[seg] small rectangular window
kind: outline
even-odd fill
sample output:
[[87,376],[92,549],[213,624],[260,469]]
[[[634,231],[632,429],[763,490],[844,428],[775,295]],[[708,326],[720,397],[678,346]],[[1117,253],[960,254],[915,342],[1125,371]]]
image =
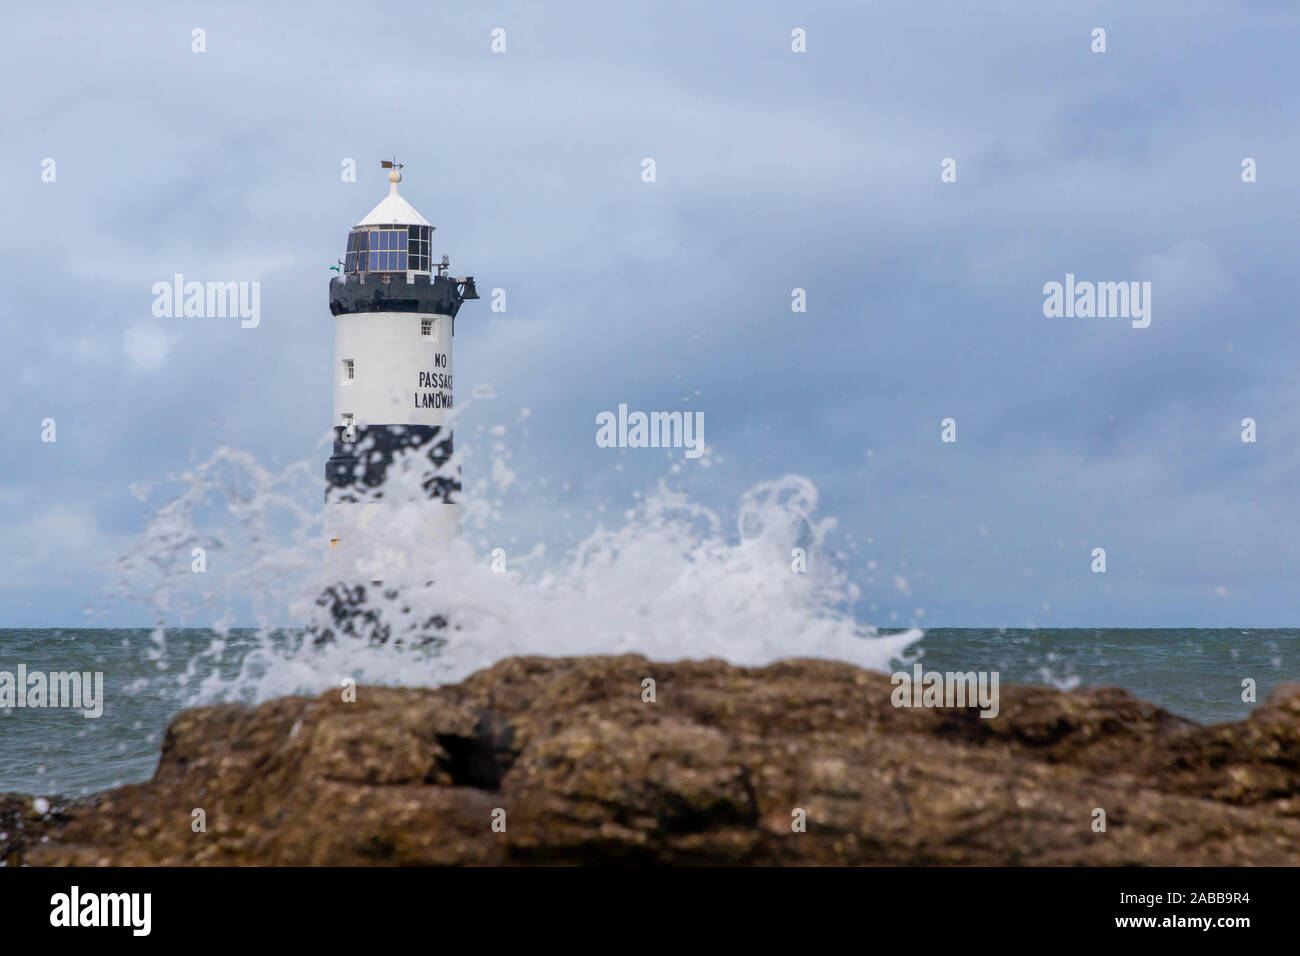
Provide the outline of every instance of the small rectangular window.
[[353,414],[349,413],[344,413],[341,417],[342,419],[343,441],[351,443],[355,442],[356,434]]
[[344,384],[349,384],[355,380],[355,364],[353,359],[345,359],[342,361],[343,369],[342,379]]
[[426,318],[421,320],[421,332],[422,336],[432,336],[433,319]]

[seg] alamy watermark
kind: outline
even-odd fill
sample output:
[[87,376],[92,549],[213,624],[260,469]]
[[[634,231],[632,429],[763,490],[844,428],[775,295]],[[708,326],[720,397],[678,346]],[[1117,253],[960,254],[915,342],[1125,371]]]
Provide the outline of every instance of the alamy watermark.
[[160,281],[153,284],[151,292],[155,297],[152,308],[153,316],[161,318],[181,317],[210,318],[239,317],[243,328],[256,328],[260,323],[260,281],[185,282],[183,274],[176,273],[171,283]]
[[704,424],[702,412],[658,411],[648,413],[640,411],[628,412],[627,404],[619,404],[617,413],[602,410],[595,418],[598,427],[595,438],[599,448],[614,447],[685,448],[685,458],[698,460],[704,453]]
[[921,664],[916,663],[911,675],[902,671],[891,674],[891,682],[895,687],[891,694],[891,703],[895,708],[910,707],[979,707],[981,718],[994,718],[999,712],[999,672],[922,672]]
[[99,718],[103,712],[103,672],[56,672],[28,671],[25,664],[18,664],[17,673],[0,670],[0,709],[25,709],[58,708],[81,709],[85,718],[92,719]]
[[68,893],[55,893],[50,899],[51,909],[49,920],[51,926],[61,928],[94,927],[115,927],[130,928],[134,937],[150,936],[152,894],[147,892],[115,893],[81,892],[78,885],[72,885]]
[[1065,282],[1050,281],[1044,284],[1042,291],[1044,296],[1043,315],[1050,318],[1132,318],[1132,328],[1147,328],[1151,321],[1151,281],[1107,282],[1077,281],[1073,273],[1066,273]]

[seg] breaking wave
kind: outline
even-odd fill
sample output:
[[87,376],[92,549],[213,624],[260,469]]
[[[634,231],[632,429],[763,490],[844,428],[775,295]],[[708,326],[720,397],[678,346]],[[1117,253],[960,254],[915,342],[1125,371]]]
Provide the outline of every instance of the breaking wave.
[[[430,542],[410,519],[411,509],[425,506],[419,467],[399,468],[384,485],[389,504],[376,535],[404,560],[384,572],[382,586],[366,586],[366,604],[387,622],[388,641],[381,644],[345,637],[319,643],[323,590],[338,582],[324,540],[321,467],[305,461],[274,471],[248,453],[225,447],[175,479],[180,491],[154,512],[130,550],[117,563],[122,598],[147,602],[158,614],[150,652],[160,670],[175,669],[176,655],[167,653],[169,627],[211,626],[217,635],[209,647],[190,655],[182,673],[171,673],[189,704],[232,699],[255,701],[287,693],[316,693],[349,677],[361,684],[432,685],[456,681],[509,655],[640,654],[659,660],[721,658],[745,666],[794,657],[830,658],[884,670],[922,636],[920,630],[883,636],[853,617],[859,593],[826,546],[835,521],[816,516],[818,492],[810,480],[790,474],[745,490],[729,519],[694,500],[669,478],[661,479],[612,525],[600,524],[575,546],[553,556],[543,540],[508,546],[495,543],[492,528],[535,506],[508,466],[499,425],[486,442],[464,441],[444,468],[453,469],[480,447],[488,449],[490,478],[465,493],[464,533],[447,543]],[[233,624],[251,619],[258,624],[254,647],[231,669],[225,641]],[[440,630],[426,627],[435,616],[448,622]]]

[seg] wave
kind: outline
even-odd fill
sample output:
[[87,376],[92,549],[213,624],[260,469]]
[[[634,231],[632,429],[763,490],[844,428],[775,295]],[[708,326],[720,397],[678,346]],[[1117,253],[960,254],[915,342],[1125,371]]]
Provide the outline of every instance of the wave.
[[[466,496],[465,531],[449,541],[434,542],[410,516],[427,503],[420,488],[429,477],[414,464],[391,471],[371,534],[402,560],[385,568],[382,587],[366,586],[366,604],[385,620],[391,639],[380,645],[343,637],[320,645],[309,638],[327,623],[319,598],[338,578],[325,548],[320,467],[305,461],[274,471],[246,452],[224,447],[178,477],[179,493],[155,511],[130,549],[117,563],[122,597],[151,605],[160,623],[150,638],[159,670],[168,670],[167,638],[171,626],[212,626],[217,636],[174,675],[189,703],[229,700],[255,701],[288,693],[315,693],[348,679],[362,683],[434,685],[456,681],[505,657],[638,653],[657,660],[719,658],[745,666],[794,657],[830,658],[885,670],[923,636],[917,629],[883,636],[852,613],[860,595],[827,546],[835,520],[817,517],[818,491],[808,478],[788,474],[743,491],[730,521],[662,478],[611,526],[602,525],[554,557],[541,537],[525,547],[496,548],[486,511],[508,522],[511,510],[527,514],[533,503],[506,464],[509,455],[497,426],[488,445],[497,492],[512,491],[515,501]],[[222,666],[226,635],[234,621],[250,618],[257,623],[256,647],[243,656],[237,672]],[[460,448],[444,469],[458,469],[467,452]],[[442,629],[428,629],[431,617],[447,621]]]

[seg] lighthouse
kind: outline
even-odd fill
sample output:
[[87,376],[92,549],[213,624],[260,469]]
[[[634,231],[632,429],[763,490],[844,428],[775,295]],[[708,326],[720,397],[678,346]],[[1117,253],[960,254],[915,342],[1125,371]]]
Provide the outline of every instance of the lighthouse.
[[[453,340],[456,315],[465,299],[477,299],[473,277],[451,277],[447,255],[436,262],[431,255],[433,226],[399,193],[402,165],[394,160],[381,165],[388,170],[389,194],[350,230],[340,272],[330,280],[329,302],[334,321],[333,451],[325,467],[326,487],[325,531],[332,556],[343,566],[366,568],[366,578],[381,581],[401,555],[388,552],[396,527],[424,542],[438,542],[456,534],[459,524],[459,474],[448,470],[454,444],[450,424],[453,405]],[[408,481],[399,497],[391,480],[398,469],[410,475],[415,465],[418,494],[412,497]]]

